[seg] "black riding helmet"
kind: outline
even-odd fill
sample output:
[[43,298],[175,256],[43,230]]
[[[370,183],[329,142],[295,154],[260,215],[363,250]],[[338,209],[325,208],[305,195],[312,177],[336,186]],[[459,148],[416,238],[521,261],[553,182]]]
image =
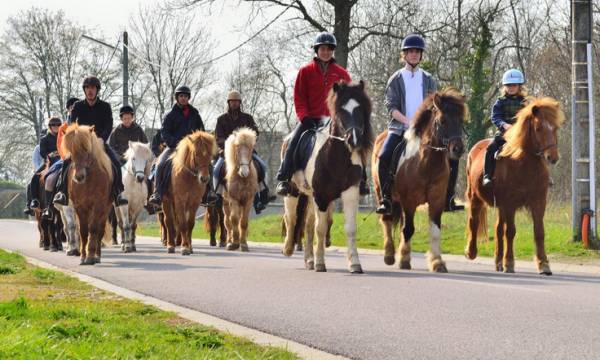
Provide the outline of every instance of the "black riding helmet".
[[180,94],[187,94],[190,98],[191,96],[191,90],[188,86],[182,85],[183,86],[179,86],[175,91],[175,97],[178,98],[176,97]]
[[419,49],[423,51],[425,50],[425,42],[423,38],[417,34],[409,34],[404,38],[402,42],[402,46],[401,50],[415,49]]
[[128,105],[124,105],[126,106],[122,106],[119,111],[119,115],[120,117],[124,114],[128,113],[132,115],[136,114],[135,113],[134,108]]
[[313,49],[314,47],[315,52],[317,52],[319,46],[322,45],[327,45],[334,49],[337,47],[337,43],[336,39],[334,35],[328,32],[322,32],[317,35],[313,44]]
[[95,76],[86,76],[88,77],[84,78],[82,85],[82,87],[84,90],[86,86],[94,86],[97,88],[98,92],[101,88],[100,80]]
[[66,103],[66,107],[67,111],[72,105],[74,105],[75,102],[79,101],[79,99],[75,97],[72,97],[68,99]]
[[58,117],[53,116],[48,119],[48,127],[54,126],[52,125],[58,126],[62,125],[62,120]]

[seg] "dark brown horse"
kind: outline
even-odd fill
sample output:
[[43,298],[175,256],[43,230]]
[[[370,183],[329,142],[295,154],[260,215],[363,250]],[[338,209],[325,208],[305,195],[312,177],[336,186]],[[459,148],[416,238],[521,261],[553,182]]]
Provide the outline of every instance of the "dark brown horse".
[[[329,126],[317,132],[315,144],[305,169],[294,172],[292,180],[299,193],[308,196],[306,213],[307,229],[314,229],[317,237],[316,257],[313,253],[312,230],[307,230],[306,246],[304,247],[306,268],[322,272],[326,271],[324,255],[326,236],[335,199],[342,198],[348,249],[348,267],[351,273],[362,273],[362,267],[359,260],[356,244],[356,216],[358,211],[359,193],[359,184],[373,145],[373,134],[370,121],[372,106],[362,81],[357,84],[335,84],[329,94],[327,103],[331,118]],[[298,197],[286,196],[284,200],[285,208],[286,236],[283,251],[284,255],[291,256],[294,250],[296,227],[298,220]]]
[[162,206],[164,214],[164,222],[166,227],[167,249],[169,253],[173,253],[177,242],[180,238],[182,248],[181,255],[189,255],[193,253],[191,241],[192,233],[195,223],[195,215],[205,191],[210,177],[209,164],[216,151],[216,142],[213,135],[200,131],[196,131],[182,139],[171,157],[173,164],[173,171],[168,188],[162,199]]
[[[53,205],[46,203],[46,196],[41,195],[40,198],[40,207],[34,210],[35,218],[38,224],[38,229],[40,233],[40,246],[47,250],[54,252],[63,250],[62,242],[66,239],[63,229],[62,218],[55,212],[51,212],[52,216],[49,220],[41,216],[43,209]],[[46,183],[45,178],[52,163],[53,163],[59,159],[57,151],[49,154],[45,161],[45,168],[39,173],[40,179],[38,183],[38,194],[45,194],[45,189]]]
[[[447,272],[445,264],[441,257],[440,239],[441,235],[441,216],[444,210],[449,173],[449,158],[458,159],[463,152],[462,131],[463,120],[467,114],[464,97],[456,89],[448,89],[442,92],[437,92],[426,97],[413,118],[411,126],[404,136],[407,142],[405,151],[400,158],[396,169],[392,191],[393,210],[391,215],[382,215],[380,219],[384,234],[384,262],[389,265],[393,265],[395,261],[395,248],[393,236],[393,227],[399,223],[402,227],[402,234],[399,249],[399,268],[410,269],[411,238],[414,233],[414,217],[417,206],[428,203],[430,242],[430,250],[427,255],[429,271]],[[377,196],[381,196],[377,164],[379,160],[377,155],[387,135],[387,131],[377,136],[372,161],[372,174]]]
[[498,208],[498,214],[495,233],[495,270],[514,273],[513,241],[516,233],[515,222],[515,212],[521,208],[528,208],[533,220],[536,251],[535,261],[540,274],[552,275],[544,246],[544,227],[543,223],[549,182],[549,174],[548,163],[556,163],[559,158],[557,143],[557,133],[562,124],[564,117],[558,102],[550,98],[541,98],[533,100],[517,114],[517,121],[504,135],[506,142],[497,161],[492,184],[484,187],[482,183],[484,158],[489,139],[479,141],[470,151],[467,164],[468,185],[466,195],[470,203],[468,225],[468,242],[464,254],[470,259],[475,259],[477,255],[477,238],[478,234],[487,236],[487,206],[494,206]]
[[216,235],[219,230],[219,247],[225,247],[227,243],[227,234],[224,221],[224,217],[223,204],[221,200],[207,206],[206,211],[204,218],[204,226],[205,230],[209,233],[210,237],[210,246],[217,246]]
[[93,127],[74,124],[68,127],[62,141],[61,147],[65,153],[70,155],[72,161],[68,175],[70,199],[74,207],[80,234],[81,265],[93,265],[100,262],[102,240],[108,245],[111,241],[110,234],[106,231],[109,212],[112,207],[111,190],[113,171],[109,157],[105,152],[102,140],[95,135]]

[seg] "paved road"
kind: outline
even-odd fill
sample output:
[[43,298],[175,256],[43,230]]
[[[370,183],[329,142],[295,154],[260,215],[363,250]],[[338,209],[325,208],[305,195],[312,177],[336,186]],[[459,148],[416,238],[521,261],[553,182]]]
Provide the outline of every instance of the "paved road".
[[600,355],[600,279],[598,275],[559,273],[551,277],[543,277],[517,266],[518,274],[500,274],[493,272],[491,266],[448,260],[449,274],[428,274],[422,255],[414,256],[412,271],[401,271],[384,265],[381,255],[360,254],[366,275],[350,275],[346,270],[345,255],[337,250],[326,254],[328,273],[317,273],[304,270],[301,254],[285,259],[277,248],[253,246],[249,254],[210,248],[205,241],[195,241],[195,254],[189,257],[166,253],[156,238],[140,238],[136,254],[123,254],[116,248],[103,250],[102,264],[92,267],[79,267],[78,260],[60,253],[45,252],[38,248],[34,224],[28,222],[0,220],[0,247],[17,251],[52,264],[99,278],[110,283],[333,353],[359,359],[488,359],[497,358],[520,359],[598,359]]

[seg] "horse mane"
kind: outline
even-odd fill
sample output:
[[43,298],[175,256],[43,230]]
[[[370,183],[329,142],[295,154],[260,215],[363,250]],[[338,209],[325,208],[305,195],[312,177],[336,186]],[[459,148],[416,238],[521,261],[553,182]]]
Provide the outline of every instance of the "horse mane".
[[192,170],[196,170],[200,164],[196,164],[196,158],[195,153],[200,149],[202,155],[206,155],[212,157],[212,155],[216,153],[216,142],[213,135],[199,130],[189,135],[185,136],[178,144],[174,153],[169,157],[172,159],[173,169],[173,173],[176,174],[180,172],[186,168]]
[[543,97],[541,98],[527,98],[528,104],[517,113],[516,117],[516,121],[510,129],[505,132],[504,136],[506,143],[501,151],[500,156],[517,160],[523,157],[531,140],[531,133],[534,129],[533,124],[535,118],[542,122],[546,122],[555,128],[560,128],[564,120],[564,115],[560,108],[560,104],[555,100],[549,97]]
[[448,87],[440,91],[428,94],[418,108],[413,117],[411,127],[413,131],[412,136],[422,137],[431,124],[432,114],[435,111],[441,111],[442,113],[451,112],[456,112],[455,116],[462,119],[466,118],[468,110],[465,104],[465,98],[459,90],[453,87]]
[[132,159],[136,152],[136,149],[143,148],[147,149],[147,154],[151,156],[147,158],[150,159],[152,154],[151,149],[147,146],[149,145],[139,142],[130,142],[133,147],[128,147],[124,154],[124,159],[128,160]]
[[62,139],[61,149],[66,155],[70,154],[72,157],[82,153],[88,153],[92,155],[92,158],[96,160],[102,170],[106,173],[109,178],[109,181],[112,181],[113,174],[111,161],[104,149],[104,145],[102,140],[98,138],[94,131],[94,127],[87,126],[74,123],[68,127]]
[[245,145],[251,149],[255,149],[254,148],[256,141],[256,135],[255,131],[251,129],[246,127],[236,129],[227,139],[224,148],[225,162],[227,170],[226,173],[229,174],[234,170],[237,164],[237,154],[236,147]]
[[372,102],[365,89],[365,84],[362,80],[357,83],[346,83],[342,81],[334,85],[328,94],[327,101],[327,105],[332,121],[332,126],[337,126],[337,110],[347,102],[351,98],[356,100],[365,110],[365,124],[364,133],[362,138],[363,142],[359,151],[363,160],[363,164],[367,161],[374,145],[375,137],[371,122],[372,106]]

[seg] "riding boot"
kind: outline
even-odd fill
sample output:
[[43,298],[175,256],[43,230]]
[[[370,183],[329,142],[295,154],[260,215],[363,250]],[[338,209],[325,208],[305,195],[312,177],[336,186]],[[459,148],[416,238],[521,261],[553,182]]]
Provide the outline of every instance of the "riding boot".
[[484,168],[484,173],[482,183],[483,186],[486,186],[492,183],[492,179],[495,168],[495,161],[494,152],[496,152],[492,149],[488,148],[486,151],[485,155]]
[[105,143],[104,146],[105,152],[108,156],[111,162],[113,169],[113,182],[112,186],[113,198],[116,206],[120,206],[128,204],[127,199],[123,195],[124,190],[124,186],[122,180],[121,162],[120,162],[119,158],[109,145]]
[[164,192],[164,184],[166,175],[168,171],[166,168],[168,163],[168,159],[170,155],[174,150],[167,147],[161,154],[158,159],[158,164],[156,167],[156,172],[154,178],[154,191],[148,200],[149,204],[153,205],[159,210],[162,204],[162,196]]
[[44,210],[42,214],[42,218],[50,220],[51,218],[52,220],[52,208],[51,204],[52,204],[53,193],[50,191],[45,191],[46,206],[47,206]]
[[70,158],[66,158],[63,162],[60,172],[59,179],[56,186],[57,192],[53,198],[53,202],[60,205],[67,206],[68,204],[68,175],[70,163],[71,163]]
[[33,209],[38,209],[40,208],[40,204],[39,200],[40,196],[39,192],[40,186],[40,177],[41,176],[36,173],[32,178],[29,186],[30,190],[30,195],[31,199],[29,203],[28,203],[30,208]]
[[297,145],[303,132],[308,129],[316,127],[320,120],[307,118],[302,121],[293,131],[281,164],[276,178],[279,182],[276,188],[276,193],[281,196],[285,196],[290,195],[291,187],[289,182],[294,172],[294,156]]
[[378,173],[380,185],[381,196],[381,200],[376,210],[376,213],[384,215],[390,215],[392,211],[391,186],[392,181],[387,164],[380,158],[378,165]]
[[370,194],[370,189],[367,183],[367,178],[366,169],[367,168],[363,167],[362,172],[362,178],[359,185],[359,192],[361,196],[365,196]]
[[447,193],[445,211],[449,211],[464,210],[464,206],[455,203],[455,189],[458,175],[459,165],[459,160],[454,160],[450,159],[449,161],[450,169],[449,180],[447,189]]
[[147,191],[148,194],[146,203],[145,208],[149,215],[154,215],[156,211],[154,206],[149,203],[149,200],[150,196],[153,192],[153,186],[152,182],[149,177],[146,179]]

